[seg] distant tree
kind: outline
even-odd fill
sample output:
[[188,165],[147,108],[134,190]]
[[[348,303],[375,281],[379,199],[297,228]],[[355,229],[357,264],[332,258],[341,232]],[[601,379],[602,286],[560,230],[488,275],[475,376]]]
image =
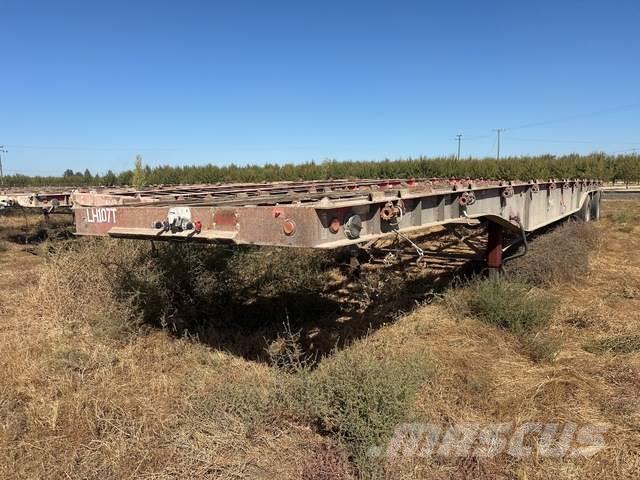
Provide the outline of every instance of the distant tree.
[[150,180],[152,177],[152,170],[149,165],[144,166],[143,177],[144,181],[143,184],[149,184],[151,183]]
[[116,174],[110,170],[102,177],[96,175],[91,178],[88,169],[84,174],[68,169],[60,176],[52,177],[6,176],[5,184],[15,186],[69,185],[94,184],[101,182],[106,185],[134,185],[138,187],[148,184],[210,183],[225,182],[268,182],[286,180],[311,180],[347,178],[420,178],[443,177],[527,180],[531,179],[568,178],[597,178],[607,181],[618,179],[628,183],[640,181],[640,158],[637,154],[616,156],[595,152],[588,155],[571,154],[562,156],[544,155],[532,157],[506,157],[497,162],[494,158],[470,158],[456,162],[454,157],[429,158],[425,157],[378,161],[339,161],[328,159],[322,161],[297,164],[227,165],[223,166],[213,165],[158,166],[153,168],[144,165],[140,155],[136,156],[134,168]]
[[134,187],[138,188],[142,187],[145,183],[145,171],[143,165],[142,156],[137,154],[134,163],[134,167],[132,181]]
[[132,185],[133,183],[133,173],[131,170],[127,170],[122,172],[118,174],[116,183],[119,185]]
[[115,185],[117,178],[113,171],[112,170],[108,170],[108,172],[102,177],[102,181],[105,186],[111,186]]
[[628,187],[630,183],[640,180],[640,157],[636,155],[626,155],[618,157],[616,164],[615,177],[618,179],[623,180],[626,186]]

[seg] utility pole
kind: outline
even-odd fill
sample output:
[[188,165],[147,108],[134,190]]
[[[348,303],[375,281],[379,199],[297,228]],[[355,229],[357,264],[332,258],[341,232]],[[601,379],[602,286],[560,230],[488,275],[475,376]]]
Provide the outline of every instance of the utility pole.
[[4,145],[0,145],[0,184],[4,184],[4,179],[2,163],[2,153],[8,153],[8,152],[4,147]]
[[497,159],[499,162],[500,158],[500,145],[501,133],[504,129],[503,129],[500,128],[492,130],[497,132]]
[[460,160],[461,142],[461,140],[462,134],[461,134],[456,135],[456,136],[458,144],[457,153],[457,160]]

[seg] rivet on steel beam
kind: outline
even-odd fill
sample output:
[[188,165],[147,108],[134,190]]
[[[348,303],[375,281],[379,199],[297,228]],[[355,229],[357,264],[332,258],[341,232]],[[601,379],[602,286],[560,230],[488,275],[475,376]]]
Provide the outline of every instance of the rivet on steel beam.
[[340,229],[341,223],[339,218],[335,217],[333,217],[330,222],[329,226],[329,230],[333,233],[337,233]]
[[294,234],[296,230],[296,225],[294,221],[290,219],[288,219],[284,222],[283,227],[283,231],[285,235],[290,236]]

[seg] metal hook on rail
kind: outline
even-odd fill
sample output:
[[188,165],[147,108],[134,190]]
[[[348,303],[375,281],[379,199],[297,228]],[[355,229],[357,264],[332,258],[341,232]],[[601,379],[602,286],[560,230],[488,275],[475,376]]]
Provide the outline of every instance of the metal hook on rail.
[[[507,262],[525,255],[528,253],[528,243],[525,230],[523,225],[519,218],[512,218],[517,223],[520,228],[521,240],[520,240],[524,247],[524,251],[519,251],[509,256],[503,258],[502,263],[502,268]],[[516,244],[509,246],[512,247]]]

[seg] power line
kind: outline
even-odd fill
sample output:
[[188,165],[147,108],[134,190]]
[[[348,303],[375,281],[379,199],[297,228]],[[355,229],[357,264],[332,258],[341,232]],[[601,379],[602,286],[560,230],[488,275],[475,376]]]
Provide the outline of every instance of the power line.
[[458,145],[457,148],[457,160],[460,160],[461,142],[462,134],[457,134],[459,135],[456,135]]
[[582,118],[596,116],[613,112],[633,109],[640,107],[640,102],[634,102],[634,103],[607,108],[591,112],[552,119],[509,127],[502,130],[512,130],[529,128],[548,125],[553,123],[557,123]]
[[484,139],[493,138],[493,135],[485,134],[474,135],[470,136],[469,135],[465,135],[465,139],[468,140],[475,140]]
[[554,139],[532,138],[525,138],[508,136],[510,140],[523,141],[533,142],[556,143],[565,143],[582,144],[605,145],[640,145],[640,142],[607,142],[595,141],[573,140]]
[[[530,128],[568,121],[581,118],[597,116],[614,112],[640,108],[640,101],[632,103],[606,108],[586,113],[572,115],[530,123],[522,124],[506,128],[501,128],[500,132]],[[595,142],[560,140],[530,139],[521,139],[523,141],[535,141],[559,143],[581,143],[599,145],[603,145],[607,144],[614,145],[640,145],[640,143],[626,142]],[[491,136],[482,134],[471,136],[465,136],[465,140],[485,139]]]
[[619,151],[611,152],[612,155],[615,155],[623,153],[627,153],[629,152],[634,153],[640,151],[640,149],[638,148],[630,148],[632,149],[628,149]]

